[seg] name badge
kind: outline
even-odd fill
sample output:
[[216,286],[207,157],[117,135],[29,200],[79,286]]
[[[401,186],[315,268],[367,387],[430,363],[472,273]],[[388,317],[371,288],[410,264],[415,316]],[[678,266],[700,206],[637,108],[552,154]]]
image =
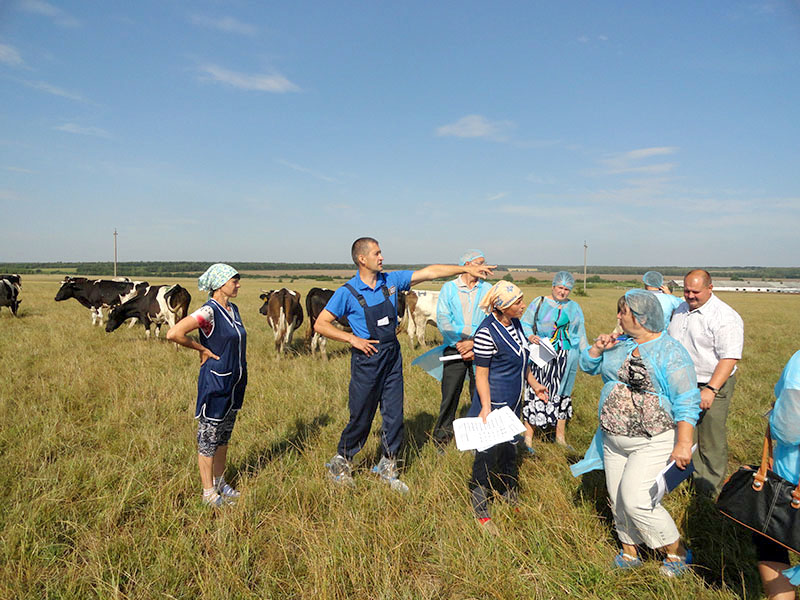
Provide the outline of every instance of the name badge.
[[377,326],[387,326],[389,323],[389,318],[390,317],[386,316],[377,321]]

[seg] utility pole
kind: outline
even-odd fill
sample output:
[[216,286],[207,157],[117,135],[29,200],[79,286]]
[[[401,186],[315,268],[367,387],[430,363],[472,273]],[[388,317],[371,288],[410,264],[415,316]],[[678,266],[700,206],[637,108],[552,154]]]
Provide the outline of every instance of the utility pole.
[[588,247],[586,241],[584,241],[584,280],[583,287],[584,295],[586,292],[587,269],[587,251]]
[[117,275],[117,238],[118,234],[116,229],[115,227],[114,234],[114,276],[116,279]]

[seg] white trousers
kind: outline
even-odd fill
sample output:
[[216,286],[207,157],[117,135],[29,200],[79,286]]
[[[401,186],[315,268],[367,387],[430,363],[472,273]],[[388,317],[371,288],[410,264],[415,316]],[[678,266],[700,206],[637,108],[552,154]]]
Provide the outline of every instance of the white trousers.
[[617,532],[621,543],[633,545],[645,543],[649,548],[659,548],[678,541],[680,535],[672,518],[660,503],[653,509],[649,490],[654,483],[657,475],[666,465],[673,449],[676,437],[676,430],[669,430],[652,438],[619,436],[603,432],[604,465],[607,488],[609,494]]

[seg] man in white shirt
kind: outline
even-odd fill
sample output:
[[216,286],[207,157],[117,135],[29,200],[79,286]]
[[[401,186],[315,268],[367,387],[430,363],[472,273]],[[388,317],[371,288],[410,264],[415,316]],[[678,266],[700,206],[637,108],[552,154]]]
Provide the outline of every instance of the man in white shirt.
[[734,391],[736,364],[741,359],[743,343],[743,321],[736,311],[712,293],[713,286],[709,273],[704,270],[692,270],[684,278],[684,302],[675,311],[668,329],[669,335],[681,342],[689,353],[695,366],[698,384],[701,389],[701,415],[694,433],[699,447],[694,457],[695,474],[694,480],[697,491],[709,495],[715,495],[719,490],[726,474],[728,455],[726,423],[731,399]]

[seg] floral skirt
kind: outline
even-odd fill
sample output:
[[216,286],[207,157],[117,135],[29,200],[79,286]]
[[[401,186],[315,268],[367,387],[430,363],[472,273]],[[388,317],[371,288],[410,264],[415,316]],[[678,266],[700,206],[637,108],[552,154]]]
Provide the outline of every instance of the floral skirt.
[[569,420],[572,416],[573,410],[570,396],[560,396],[558,392],[562,380],[566,373],[568,350],[557,350],[557,357],[541,368],[531,362],[531,368],[534,378],[547,388],[549,395],[549,401],[545,402],[538,398],[530,387],[526,386],[525,397],[522,412],[523,420],[535,427],[546,428],[555,426],[558,420]]

